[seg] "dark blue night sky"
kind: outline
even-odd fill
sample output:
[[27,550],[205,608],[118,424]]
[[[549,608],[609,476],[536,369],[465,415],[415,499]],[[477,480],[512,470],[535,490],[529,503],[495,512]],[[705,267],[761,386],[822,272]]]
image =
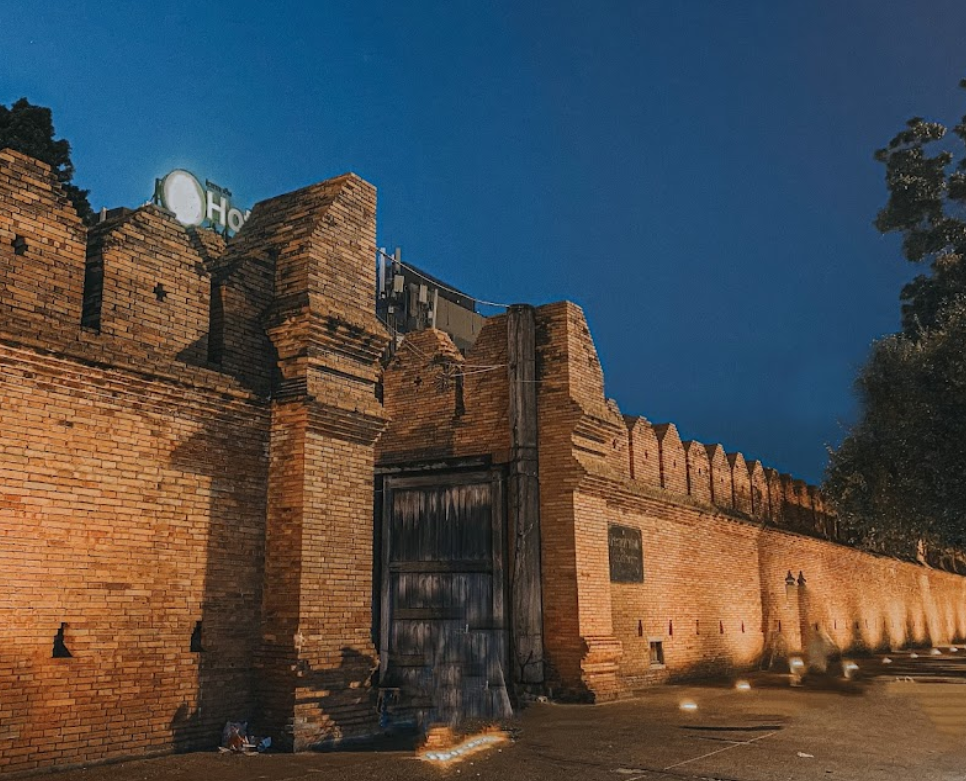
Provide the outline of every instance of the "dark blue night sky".
[[483,299],[539,303],[568,298],[584,306],[605,369],[608,392],[626,412],[677,423],[683,437],[715,442],[812,481],[821,480],[827,445],[837,443],[856,410],[850,384],[873,339],[898,327],[898,291],[914,270],[899,259],[897,239],[877,236],[870,223],[886,196],[881,172],[871,155],[916,113],[952,124],[966,109],[966,94],[955,85],[966,72],[966,2],[853,0],[846,3],[596,2],[99,3],[0,3],[0,103],[24,97],[53,109],[58,132],[73,143],[77,183],[90,189],[93,207],[141,204],[151,196],[154,178],[181,166],[230,188],[247,204],[351,169],[379,187],[379,242],[403,249],[403,258]]

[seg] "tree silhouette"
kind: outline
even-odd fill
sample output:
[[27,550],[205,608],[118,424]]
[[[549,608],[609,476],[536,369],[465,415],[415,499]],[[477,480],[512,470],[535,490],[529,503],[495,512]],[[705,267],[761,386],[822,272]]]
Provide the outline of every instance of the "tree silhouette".
[[93,212],[87,198],[89,191],[78,188],[73,182],[74,168],[70,158],[71,147],[67,140],[54,138],[54,131],[51,109],[31,104],[26,98],[21,98],[8,108],[0,103],[0,149],[9,148],[40,160],[51,166],[58,180],[80,217],[89,225],[93,218]]

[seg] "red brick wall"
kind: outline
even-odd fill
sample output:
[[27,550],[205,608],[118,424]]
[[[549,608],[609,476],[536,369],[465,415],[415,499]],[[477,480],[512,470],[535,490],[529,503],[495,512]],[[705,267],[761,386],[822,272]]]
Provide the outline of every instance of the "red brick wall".
[[541,531],[541,548],[545,654],[548,679],[555,692],[580,690],[582,674],[581,662],[586,650],[578,606],[578,563],[573,492],[581,470],[573,452],[574,429],[580,409],[571,396],[569,371],[572,349],[570,333],[582,318],[573,304],[561,303],[540,307],[536,313],[537,338],[539,460]]
[[760,461],[754,460],[746,462],[749,475],[749,487],[752,505],[752,515],[757,518],[769,517],[770,509],[768,498],[768,488],[764,470]]
[[[555,668],[555,693],[595,700],[613,699],[655,681],[753,666],[764,653],[801,651],[814,631],[824,631],[845,649],[893,644],[960,641],[966,633],[966,578],[863,553],[805,535],[768,527],[740,517],[751,509],[751,484],[762,492],[758,503],[764,516],[767,497],[778,517],[815,535],[821,496],[800,481],[784,478],[736,454],[729,460],[719,445],[707,449],[722,506],[713,509],[680,490],[661,489],[611,468],[603,409],[614,411],[604,400],[602,385],[597,375],[582,376],[589,350],[582,313],[573,304],[539,308],[545,338],[539,348],[543,370],[540,397],[541,508],[544,539],[544,601],[547,648]],[[641,530],[644,555],[644,583],[610,583],[607,538],[611,523]],[[649,643],[662,642],[665,665],[651,666]],[[658,436],[674,444],[676,429],[657,426]],[[630,424],[632,446],[639,427]],[[796,584],[785,585],[789,570]]]
[[[225,385],[184,382],[40,355],[30,350],[0,347],[0,428],[3,432],[0,465],[0,570],[4,573],[5,620],[0,628],[0,770],[22,770],[213,744],[225,720],[254,714],[249,665],[258,639],[265,496],[266,411]],[[55,633],[63,621],[71,659],[51,659]],[[190,637],[199,619],[205,653],[190,652]]]
[[[641,530],[644,548],[644,582],[640,584],[610,584],[613,633],[621,641],[620,684],[623,692],[685,673],[705,672],[752,664],[762,651],[760,590],[755,563],[757,552],[756,528],[696,508],[642,496],[616,496],[610,501],[599,497],[594,503],[599,517]],[[649,641],[662,642],[665,667],[651,667]]]
[[196,365],[206,365],[208,356],[208,336],[210,280],[203,258],[196,249],[189,233],[170,215],[155,205],[147,205],[117,219],[100,224],[92,230],[87,260],[88,274],[87,297],[99,296],[100,307],[91,302],[90,308],[100,310],[85,312],[85,323],[98,324],[100,333],[143,344],[162,355]]
[[[645,582],[641,584],[611,584],[613,633],[621,641],[620,684],[622,692],[667,678],[749,667],[767,650],[802,651],[811,632],[822,631],[845,651],[896,647],[912,644],[961,642],[966,635],[966,579],[909,563],[865,554],[840,545],[773,529],[761,530],[751,524],[644,496],[630,500],[618,490],[588,506],[588,514],[643,530]],[[666,666],[650,666],[648,639],[662,640]],[[784,580],[790,570],[797,584],[789,589]],[[797,585],[800,572],[805,585]]]
[[661,486],[669,491],[680,494],[687,494],[687,467],[686,456],[677,430],[673,423],[654,425],[660,448],[661,470]]
[[733,491],[734,509],[749,516],[752,512],[751,483],[747,463],[741,453],[729,453],[727,457],[731,473]]
[[373,507],[374,444],[386,425],[383,407],[374,396],[380,358],[389,337],[375,316],[372,295],[375,285],[375,188],[351,174],[273,200],[269,209],[254,210],[249,223],[259,242],[268,242],[275,255],[276,295],[265,323],[278,357],[280,378],[272,409],[272,443],[267,514],[264,644],[259,667],[267,672],[259,690],[268,710],[264,723],[281,746],[297,749],[369,736],[377,730],[375,700],[369,682],[378,661],[372,639]]
[[[475,416],[485,404],[481,404],[475,399],[467,408],[463,356],[444,332],[432,328],[407,335],[390,363],[383,372],[383,400],[389,424],[378,445],[380,460],[421,459],[456,455],[456,430],[463,415]],[[484,449],[485,444],[481,442],[477,446]]]
[[765,466],[764,473],[768,491],[768,501],[770,509],[768,518],[778,526],[785,526],[788,522],[785,498],[785,487],[780,475],[775,469]]
[[[216,236],[184,230],[156,207],[146,207],[95,228],[87,259],[100,269],[100,331],[81,327],[84,271],[83,229],[44,166],[5,152],[0,155],[0,233],[27,236],[26,254],[0,241],[0,264],[6,309],[0,323],[0,558],[10,619],[0,624],[0,771],[23,771],[217,744],[225,720],[247,718],[283,745],[286,739],[297,747],[372,733],[376,710],[367,684],[376,660],[371,638],[373,444],[385,420],[374,390],[386,334],[372,312],[375,190],[351,174],[256,206],[249,226],[225,250]],[[220,287],[220,359],[212,363],[206,341],[212,332],[209,269]],[[72,659],[52,658],[55,635],[62,623]],[[191,651],[192,633],[200,620],[202,651]]]
[[723,449],[720,444],[706,445],[711,471],[711,477],[712,500],[715,505],[724,509],[731,509],[734,505],[733,498],[734,498],[731,468]]
[[504,315],[487,318],[476,341],[464,357],[447,334],[434,328],[408,334],[383,373],[383,399],[389,424],[376,446],[378,460],[383,463],[418,461],[435,458],[490,455],[497,464],[508,460],[510,444],[508,413],[507,323]]
[[12,150],[0,150],[0,239],[0,314],[5,321],[24,318],[35,323],[53,322],[71,327],[79,326],[84,278],[84,258],[86,246],[86,231],[64,193],[51,175],[49,166]]
[[710,505],[712,499],[711,488],[711,476],[710,465],[705,447],[702,443],[691,440],[683,443],[686,456],[688,487],[688,493],[693,500]]
[[783,580],[789,570],[796,578],[800,571],[805,579],[804,587],[795,586],[795,598],[801,605],[802,626],[813,630],[816,623],[843,648],[855,645],[873,648],[910,643],[936,643],[961,642],[966,635],[966,579],[918,565],[862,553],[846,547],[803,536],[766,529],[762,534],[759,557],[762,582],[776,600],[784,591]]
[[629,454],[631,462],[630,474],[631,478],[645,484],[659,487],[661,483],[660,451],[658,442],[652,426],[645,418],[640,417],[624,416],[628,427],[629,445]]

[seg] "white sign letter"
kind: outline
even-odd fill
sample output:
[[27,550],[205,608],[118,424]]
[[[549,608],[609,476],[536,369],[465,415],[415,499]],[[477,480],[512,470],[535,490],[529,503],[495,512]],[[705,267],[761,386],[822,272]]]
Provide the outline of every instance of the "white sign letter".
[[[225,225],[226,221],[227,201],[224,196],[220,196],[220,203],[215,203],[212,191],[208,190],[206,193],[207,204],[206,213],[206,218],[210,221],[216,222],[221,225]],[[219,217],[217,220],[213,217],[213,212],[219,212]]]
[[241,212],[238,209],[232,208],[228,210],[227,219],[228,226],[230,230],[237,233],[240,230],[244,223],[244,218]]

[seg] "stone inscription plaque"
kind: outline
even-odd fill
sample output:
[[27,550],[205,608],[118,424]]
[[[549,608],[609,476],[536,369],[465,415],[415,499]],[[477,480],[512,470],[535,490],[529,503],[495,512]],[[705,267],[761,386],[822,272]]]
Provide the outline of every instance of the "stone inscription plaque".
[[643,562],[642,537],[640,529],[616,525],[610,525],[608,530],[610,582],[619,583],[640,583],[644,581]]

